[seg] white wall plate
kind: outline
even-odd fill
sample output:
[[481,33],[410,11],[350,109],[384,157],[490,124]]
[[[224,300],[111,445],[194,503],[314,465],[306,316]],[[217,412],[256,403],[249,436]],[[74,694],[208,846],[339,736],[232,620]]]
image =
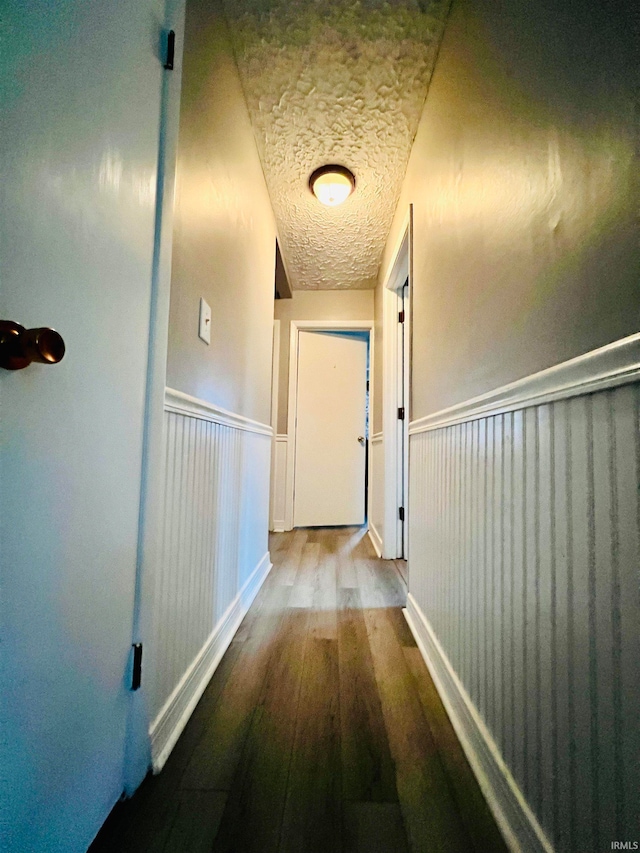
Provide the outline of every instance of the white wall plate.
[[211,309],[207,302],[202,297],[200,300],[199,323],[199,336],[205,343],[210,344],[211,336]]

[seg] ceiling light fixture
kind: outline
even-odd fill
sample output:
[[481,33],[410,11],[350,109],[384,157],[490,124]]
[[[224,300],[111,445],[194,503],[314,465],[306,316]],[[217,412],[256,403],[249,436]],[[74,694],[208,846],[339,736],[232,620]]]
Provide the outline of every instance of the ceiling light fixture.
[[344,166],[336,165],[326,165],[314,170],[309,179],[309,187],[318,200],[323,204],[332,207],[342,204],[355,189],[355,178],[352,172]]

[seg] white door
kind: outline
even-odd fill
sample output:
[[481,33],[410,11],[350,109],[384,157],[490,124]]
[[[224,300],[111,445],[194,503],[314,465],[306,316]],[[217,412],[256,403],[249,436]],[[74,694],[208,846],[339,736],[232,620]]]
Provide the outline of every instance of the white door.
[[298,359],[294,499],[294,526],[360,525],[365,522],[366,415],[368,339],[363,333],[301,331],[298,336]]
[[53,326],[64,338],[67,353],[58,365],[35,364],[15,372],[0,370],[0,595],[2,728],[0,849],[14,853],[84,851],[122,791],[129,693],[153,256],[158,155],[163,70],[158,50],[166,3],[153,1],[84,3],[77,0],[9,2],[3,5],[2,84],[2,131],[0,135],[0,318],[29,327]]

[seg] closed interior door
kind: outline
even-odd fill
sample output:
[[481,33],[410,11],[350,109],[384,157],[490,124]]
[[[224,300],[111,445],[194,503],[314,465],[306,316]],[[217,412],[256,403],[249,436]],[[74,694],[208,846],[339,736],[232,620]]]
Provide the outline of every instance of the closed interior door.
[[365,522],[366,417],[368,333],[300,331],[298,337],[298,358],[294,500],[294,526],[360,525]]
[[2,729],[0,797],[10,821],[0,829],[0,848],[8,853],[85,850],[122,791],[131,661],[155,216],[155,188],[163,70],[156,52],[163,4],[152,3],[8,3],[5,10],[10,38],[3,55],[6,65],[0,157],[3,216],[0,225],[0,318],[31,328],[52,325],[66,341],[66,353],[59,365],[34,364],[15,373],[0,369],[0,622],[2,626]]

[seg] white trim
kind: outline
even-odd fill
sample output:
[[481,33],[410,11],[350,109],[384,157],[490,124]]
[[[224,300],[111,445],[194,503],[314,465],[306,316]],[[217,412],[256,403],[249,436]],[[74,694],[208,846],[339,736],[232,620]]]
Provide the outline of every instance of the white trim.
[[[413,207],[409,204],[396,244],[392,259],[383,279],[382,297],[383,301],[383,432],[386,436],[384,452],[383,527],[385,535],[382,550],[384,559],[394,559],[402,557],[402,523],[399,518],[398,509],[406,485],[401,481],[402,459],[402,430],[407,428],[407,421],[399,421],[397,415],[399,392],[399,333],[398,314],[401,304],[398,292],[408,274],[411,292],[412,273],[412,233]],[[410,326],[410,309],[407,305],[406,323]],[[408,519],[408,500],[405,500],[405,518]],[[408,454],[405,452],[405,471],[408,467]]]
[[410,435],[425,432],[468,421],[604,390],[637,381],[640,377],[640,332],[507,385],[454,406],[416,420],[410,424]]
[[164,765],[240,625],[250,606],[272,567],[268,551],[260,561],[205,643],[160,711],[150,728],[152,764],[154,773],[159,773]]
[[295,436],[297,389],[297,378],[298,326],[291,320],[290,325],[289,358],[288,418],[287,427],[287,434],[291,439],[288,443],[287,450],[285,492],[285,530],[291,530],[293,526],[294,502],[294,475],[295,453]]
[[273,335],[272,370],[271,417],[271,425],[273,434],[277,433],[279,395],[279,379],[280,357],[280,345],[281,323],[281,319],[274,319]]
[[335,320],[290,320],[291,326],[298,330],[331,331],[335,330],[344,331],[372,331],[374,320],[345,320],[341,321]]
[[271,426],[229,411],[206,401],[189,395],[171,388],[165,388],[165,411],[174,412],[184,416],[196,418],[242,430],[265,435],[272,436],[273,432]]
[[[379,495],[381,500],[383,500],[383,490],[384,482],[374,482],[373,451],[369,453],[370,461],[369,484],[368,521],[368,534],[378,558],[382,558],[383,550],[383,538],[373,520],[373,513],[374,497]],[[378,447],[384,443],[384,433],[381,431],[371,435],[370,442],[370,447]],[[382,466],[378,465],[378,469],[384,466],[384,449],[382,452]]]
[[[182,79],[182,60],[185,26],[185,0],[175,0],[164,5],[163,25],[167,30],[172,29],[178,34],[174,62],[175,70],[162,75],[161,108],[161,123],[159,127],[154,245],[151,288],[143,453],[140,474],[140,495],[134,604],[131,643],[153,641],[155,626],[155,571],[159,556],[164,505],[165,435],[164,400],[167,366],[177,153]],[[148,773],[149,761],[147,690],[130,691],[123,770],[123,789],[131,796]],[[144,673],[148,682],[153,683],[156,677],[153,660]]]
[[[347,331],[369,331],[370,390],[369,407],[369,412],[373,413],[373,392],[374,384],[373,380],[374,352],[374,320],[357,321],[313,320],[290,320],[289,386],[288,401],[288,440],[287,454],[285,530],[293,529],[294,507],[295,458],[297,397],[298,351],[298,338],[300,330],[330,331],[334,330]],[[369,492],[371,481],[369,469]]]
[[368,534],[375,551],[378,557],[381,558],[382,556],[382,540],[374,524],[369,520],[368,530]]
[[501,756],[497,746],[453,668],[430,625],[413,596],[408,594],[407,608],[403,611],[453,726],[482,791],[509,848],[512,853],[553,853],[553,849]]
[[279,455],[275,449],[278,444],[287,444],[288,440],[288,434],[278,434],[274,437],[273,446],[273,453],[274,463],[272,471],[272,511],[271,532],[285,532],[286,528],[286,523],[283,512],[283,518],[275,518],[275,512],[279,506],[285,507],[286,497],[285,492],[286,484],[287,447],[285,448],[284,463],[281,470],[278,463]]
[[[275,319],[273,323],[272,354],[271,395],[271,421],[272,435],[277,431],[279,392],[280,341],[281,319]],[[278,482],[276,468],[277,461],[276,456],[276,450],[277,438],[272,443],[271,449],[270,472],[269,530],[274,531],[277,523],[274,516],[276,506]]]

